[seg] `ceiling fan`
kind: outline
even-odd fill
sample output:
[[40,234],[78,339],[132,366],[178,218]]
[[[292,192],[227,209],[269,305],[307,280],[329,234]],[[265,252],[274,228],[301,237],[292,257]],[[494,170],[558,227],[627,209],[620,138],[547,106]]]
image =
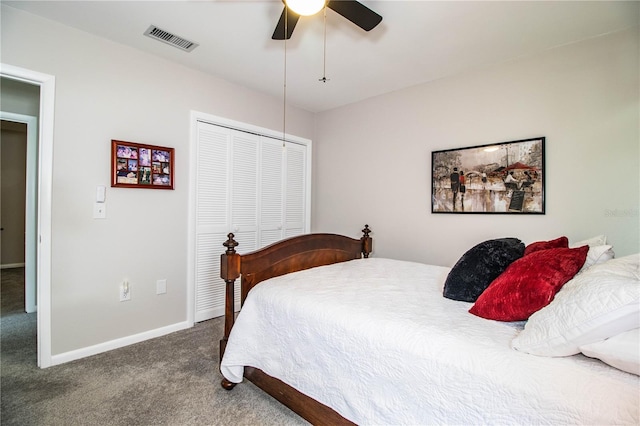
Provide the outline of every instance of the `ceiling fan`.
[[278,40],[290,39],[293,31],[301,15],[311,15],[321,10],[325,5],[364,30],[369,31],[378,25],[383,20],[381,16],[358,1],[356,0],[324,0],[316,1],[319,5],[317,10],[306,13],[300,10],[297,14],[293,9],[292,0],[282,0],[284,4],[284,8],[271,39]]

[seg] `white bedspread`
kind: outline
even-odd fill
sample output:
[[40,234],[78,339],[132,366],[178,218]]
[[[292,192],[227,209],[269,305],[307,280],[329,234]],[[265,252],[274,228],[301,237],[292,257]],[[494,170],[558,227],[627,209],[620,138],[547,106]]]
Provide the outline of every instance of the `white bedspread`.
[[482,319],[468,313],[469,303],[453,301],[442,297],[442,287],[449,268],[387,259],[369,258],[321,267],[275,278],[260,284],[251,291],[231,333],[221,367],[222,374],[231,382],[241,382],[243,366],[252,366],[280,379],[358,424],[394,425],[399,424],[640,424],[640,382],[637,376],[619,371],[600,362],[580,355],[563,358],[545,358],[518,352],[510,348],[510,342],[522,327],[523,323],[503,323]]

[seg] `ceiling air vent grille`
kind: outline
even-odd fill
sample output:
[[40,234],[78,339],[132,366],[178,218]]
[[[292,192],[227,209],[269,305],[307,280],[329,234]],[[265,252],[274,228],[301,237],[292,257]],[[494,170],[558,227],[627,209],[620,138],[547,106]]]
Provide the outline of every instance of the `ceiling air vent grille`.
[[152,25],[145,31],[144,35],[173,46],[182,50],[189,52],[196,48],[198,44],[183,38],[175,35],[167,31],[161,29],[153,25]]

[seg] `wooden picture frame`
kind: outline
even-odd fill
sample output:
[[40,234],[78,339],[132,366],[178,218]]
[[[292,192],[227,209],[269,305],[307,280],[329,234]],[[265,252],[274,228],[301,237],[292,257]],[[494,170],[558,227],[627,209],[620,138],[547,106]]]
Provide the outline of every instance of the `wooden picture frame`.
[[545,186],[544,153],[545,137],[528,139],[432,152],[432,186],[431,197],[432,213],[485,214],[545,214]]
[[111,153],[111,161],[112,187],[155,189],[174,189],[174,148],[164,147],[117,140],[112,140]]

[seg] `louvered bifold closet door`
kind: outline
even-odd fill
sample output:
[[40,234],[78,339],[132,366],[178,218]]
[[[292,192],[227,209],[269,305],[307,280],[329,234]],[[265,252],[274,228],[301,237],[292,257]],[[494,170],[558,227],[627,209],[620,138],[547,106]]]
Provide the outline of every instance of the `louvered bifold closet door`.
[[242,254],[258,249],[257,237],[258,233],[258,179],[259,173],[258,152],[260,136],[238,131],[232,131],[232,169],[231,192],[231,209],[230,213],[231,229],[240,245],[235,249]]
[[309,174],[307,170],[307,147],[294,143],[287,143],[285,153],[285,192],[284,215],[284,237],[290,237],[303,234],[307,231],[307,225],[306,221],[307,215],[307,187]]
[[[308,188],[309,170],[306,145],[288,142],[247,131],[241,131],[198,120],[195,153],[196,180],[195,185],[195,313],[194,318],[197,322],[224,315],[225,283],[220,277],[220,256],[224,250],[223,244],[229,232],[233,232],[238,243],[236,250],[242,254],[258,249],[287,237],[308,233]],[[237,279],[235,290],[236,310],[240,307],[240,283]]]
[[283,203],[284,185],[284,171],[283,162],[285,149],[283,145],[282,141],[262,136],[261,141],[260,163],[261,167],[260,180],[260,206],[259,213],[260,217],[259,228],[259,246],[263,247],[283,239],[283,223],[284,207]]
[[229,194],[228,169],[231,147],[231,130],[198,121],[197,126],[196,162],[197,172],[195,203],[195,322],[202,321],[224,314],[224,282],[220,277],[220,256],[224,249],[222,245],[229,230]]
[[[258,153],[260,137],[254,134],[232,130],[232,144],[231,161],[232,167],[230,214],[231,232],[235,234],[235,239],[239,244],[236,248],[237,253],[242,254],[256,250],[258,246],[258,180],[259,172]],[[235,298],[236,310],[240,310],[240,283],[238,279],[235,286]]]

